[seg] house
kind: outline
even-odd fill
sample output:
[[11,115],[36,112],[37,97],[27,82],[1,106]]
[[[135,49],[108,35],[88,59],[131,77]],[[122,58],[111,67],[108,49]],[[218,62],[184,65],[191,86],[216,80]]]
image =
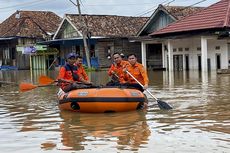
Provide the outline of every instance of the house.
[[171,71],[174,70],[200,70],[204,72],[209,70],[228,69],[229,65],[230,57],[229,32],[230,24],[229,20],[230,18],[230,0],[222,0],[192,15],[190,15],[175,22],[162,29],[161,29],[150,34],[153,39],[160,39],[163,44],[166,47],[162,49],[163,55],[164,55],[163,60],[164,65]]
[[[86,55],[84,50],[83,39],[83,29],[87,29],[88,44],[90,52],[91,64],[94,67],[99,67],[101,68],[110,66],[112,60],[108,60],[107,57],[115,52],[122,52],[126,55],[133,52],[138,54],[139,60],[141,60],[141,47],[139,42],[133,43],[128,40],[133,37],[134,37],[141,27],[144,25],[148,18],[146,17],[133,17],[110,15],[90,15],[84,14],[80,16],[76,14],[66,14],[63,19],[60,25],[53,38],[53,40],[41,42],[39,43],[41,44],[56,48],[60,50],[60,64],[63,64],[64,59],[66,54],[70,52],[75,52],[83,56],[85,59]],[[84,25],[81,24],[81,16],[83,21]],[[84,63],[86,64],[85,60],[84,59]]]
[[[42,56],[38,56],[38,54],[33,54],[34,60],[30,60],[31,54],[23,54],[29,52],[36,51],[35,45],[38,41],[42,41],[47,40],[52,38],[58,27],[61,21],[60,17],[53,13],[48,11],[17,11],[0,24],[0,62],[2,63],[2,67],[5,66],[14,66],[19,69],[28,69],[33,65],[40,66],[44,66],[49,58],[47,53],[47,55],[42,54]],[[36,61],[33,64],[32,61]],[[41,50],[43,50],[40,45]]]
[[154,39],[148,35],[156,31],[165,27],[170,24],[182,19],[186,16],[190,15],[203,9],[205,8],[201,7],[194,7],[174,6],[169,6],[159,5],[158,7],[153,13],[145,24],[139,31],[137,34],[138,38],[136,38],[132,41],[141,42],[142,50],[142,64],[149,69],[164,69],[166,66],[164,62],[163,62],[165,59],[164,52],[162,51],[165,47],[164,43],[162,43],[161,39],[155,38]]

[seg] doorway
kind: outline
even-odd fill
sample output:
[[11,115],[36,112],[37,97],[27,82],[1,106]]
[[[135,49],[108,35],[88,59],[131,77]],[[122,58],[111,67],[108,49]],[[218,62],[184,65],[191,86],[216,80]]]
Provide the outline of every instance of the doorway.
[[208,63],[207,67],[208,65],[208,71],[212,70],[211,69],[211,59],[209,57],[207,60],[207,65]]
[[161,69],[163,68],[162,53],[162,44],[147,44],[146,47],[147,51],[146,49],[146,57],[147,65],[148,69]]
[[216,54],[216,69],[221,69],[221,54]]
[[188,71],[189,69],[189,55],[187,53],[185,56],[185,62],[186,66],[185,64],[185,70]]
[[173,61],[174,70],[181,71],[183,70],[183,55],[173,55],[173,59],[174,63]]
[[199,53],[198,58],[198,69],[200,72],[202,68],[201,67],[201,55]]

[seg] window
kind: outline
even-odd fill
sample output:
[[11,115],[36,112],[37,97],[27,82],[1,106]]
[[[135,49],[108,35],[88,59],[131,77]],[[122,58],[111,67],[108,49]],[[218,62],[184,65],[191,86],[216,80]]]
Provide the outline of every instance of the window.
[[189,51],[189,48],[185,48],[185,51]]
[[179,50],[180,52],[183,51],[183,48],[178,48],[178,52]]
[[110,59],[112,55],[111,54],[111,46],[107,46],[106,48],[105,46],[105,54],[106,58]]
[[215,48],[216,50],[220,50],[220,46],[216,46]]
[[90,57],[95,57],[95,45],[90,45]]

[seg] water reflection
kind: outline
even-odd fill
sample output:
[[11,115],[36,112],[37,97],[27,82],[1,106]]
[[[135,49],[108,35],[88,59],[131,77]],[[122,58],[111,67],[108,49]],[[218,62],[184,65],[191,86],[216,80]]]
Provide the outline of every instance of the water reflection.
[[64,111],[60,111],[60,117],[65,120],[60,126],[62,133],[62,141],[63,145],[68,147],[64,149],[77,150],[84,150],[88,143],[92,143],[92,149],[98,146],[102,147],[108,144],[113,143],[117,143],[115,147],[119,150],[129,150],[138,151],[138,148],[142,146],[143,147],[148,142],[148,138],[151,133],[146,120],[145,116],[146,112],[142,111],[135,111],[127,113],[98,114],[93,115],[91,114],[81,114]]
[[[124,113],[104,114],[82,114],[60,111],[57,105],[56,95],[57,87],[53,86],[42,88],[37,88],[28,92],[22,93],[18,91],[18,85],[6,84],[0,88],[0,134],[2,139],[0,139],[1,147],[1,152],[25,152],[23,153],[48,151],[57,152],[72,152],[76,151],[85,152],[150,152],[154,151],[159,152],[228,152],[230,144],[230,110],[230,98],[229,94],[230,90],[230,75],[218,75],[214,72],[203,74],[197,71],[185,72],[175,72],[170,74],[165,71],[149,71],[150,85],[149,90],[157,97],[173,105],[174,109],[166,112],[161,110],[155,105],[155,101],[150,99],[149,108],[144,112],[140,111],[136,111]],[[36,84],[40,75],[46,75],[52,78],[56,78],[58,72],[48,71],[0,71],[0,79],[18,83],[26,81]],[[93,82],[97,84],[105,84],[109,79],[105,71],[89,73]]]

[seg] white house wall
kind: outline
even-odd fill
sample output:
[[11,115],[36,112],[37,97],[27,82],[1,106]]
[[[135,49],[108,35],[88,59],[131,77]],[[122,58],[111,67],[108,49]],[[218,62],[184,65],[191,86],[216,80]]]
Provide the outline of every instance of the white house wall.
[[[173,49],[173,55],[183,55],[183,69],[185,69],[185,55],[189,55],[189,68],[190,70],[194,70],[198,69],[198,55],[201,55],[201,38],[199,37],[195,37],[197,38],[185,39],[175,39],[170,41]],[[212,39],[207,39],[207,51],[208,49],[207,58],[209,58],[211,61],[211,68],[212,70],[216,70],[216,54],[220,54],[221,56],[221,69],[227,69],[228,67],[228,61],[230,57],[229,53],[228,55],[229,50],[228,45],[226,40],[218,40],[215,38],[210,38]],[[163,61],[165,66],[167,66],[166,62],[167,58],[165,57],[164,56]],[[166,41],[163,45],[167,45]],[[189,48],[189,50],[187,51],[185,50]],[[167,56],[167,51],[165,51],[165,52]]]
[[[215,70],[217,66],[216,63],[217,63],[216,60],[216,54],[220,54],[221,56],[221,69],[227,69],[228,67],[228,48],[227,41],[225,40],[209,40],[208,43],[208,58],[212,59],[211,60],[211,64],[212,68],[213,69]],[[217,49],[219,45],[220,49]]]

